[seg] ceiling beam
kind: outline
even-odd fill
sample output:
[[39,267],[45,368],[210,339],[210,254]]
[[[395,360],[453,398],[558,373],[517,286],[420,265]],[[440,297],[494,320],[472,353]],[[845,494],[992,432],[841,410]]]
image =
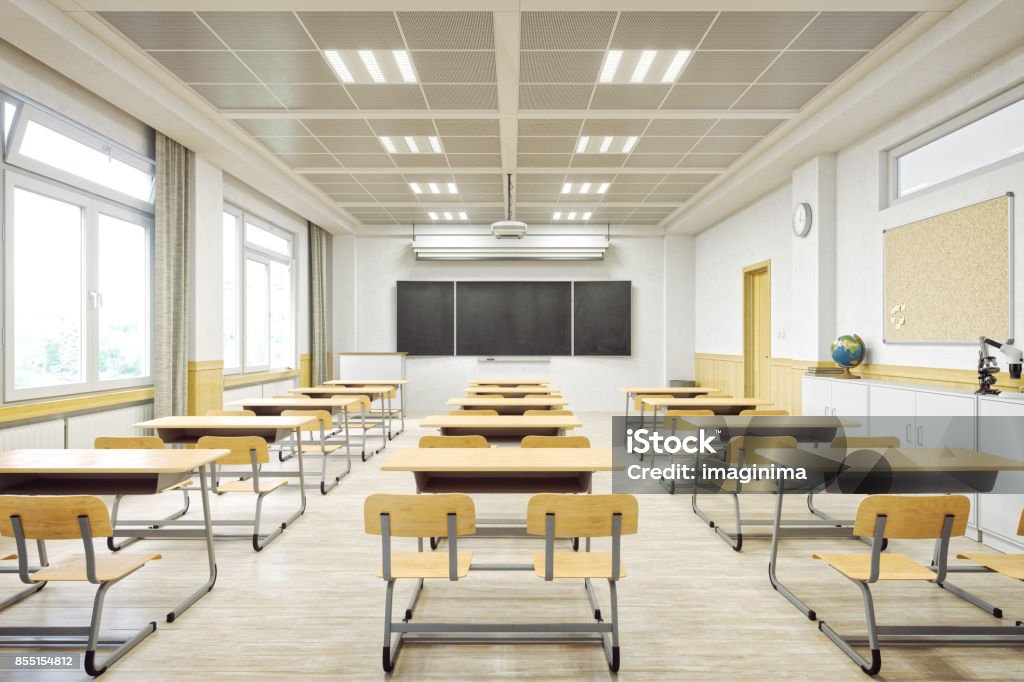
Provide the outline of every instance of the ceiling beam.
[[[518,94],[520,74],[519,51],[520,41],[520,14],[516,11],[500,11],[493,14],[494,30],[495,61],[498,98],[499,128],[502,170],[505,175],[512,175],[516,173],[517,159],[518,124]],[[502,192],[505,215],[511,215],[515,201],[511,196],[511,191]]]
[[[376,167],[360,168],[300,167],[292,170],[302,175],[335,174],[356,174],[360,175],[393,174],[409,175],[414,174],[479,175],[484,173],[499,174],[504,170],[498,167],[470,168],[453,168],[439,167],[421,168],[415,167],[393,168]],[[647,174],[654,173],[683,175],[702,174],[720,174],[727,171],[720,168],[683,168],[637,167],[622,168],[618,167],[554,167],[519,167],[515,172],[522,173],[560,175],[587,174]]]
[[[598,120],[615,119],[650,119],[667,120],[710,119],[715,118],[745,120],[761,119],[786,120],[797,116],[798,112],[794,110],[737,110],[715,109],[667,110],[584,110],[521,110],[515,115],[520,119],[578,119],[585,118]],[[260,109],[256,110],[229,110],[220,112],[225,118],[236,120],[271,119],[474,119],[501,119],[506,115],[500,111],[488,110],[431,110],[427,109],[347,110],[292,110]]]

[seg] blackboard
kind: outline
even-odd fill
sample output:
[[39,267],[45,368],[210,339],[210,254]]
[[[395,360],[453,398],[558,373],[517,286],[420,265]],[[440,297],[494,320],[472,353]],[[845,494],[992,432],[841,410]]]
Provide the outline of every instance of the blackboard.
[[571,306],[572,282],[458,282],[456,287],[457,323],[457,355],[566,356],[572,354],[572,311]]
[[452,356],[455,350],[454,333],[454,282],[420,281],[397,281],[397,351],[420,356]]
[[631,281],[576,281],[574,285],[574,356],[631,356]]

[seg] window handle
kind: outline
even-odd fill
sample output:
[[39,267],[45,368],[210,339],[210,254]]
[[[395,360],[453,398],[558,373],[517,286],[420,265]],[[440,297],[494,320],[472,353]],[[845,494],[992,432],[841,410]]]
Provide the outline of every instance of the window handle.
[[93,309],[97,309],[102,308],[103,304],[103,297],[101,293],[94,291],[90,291],[90,296]]

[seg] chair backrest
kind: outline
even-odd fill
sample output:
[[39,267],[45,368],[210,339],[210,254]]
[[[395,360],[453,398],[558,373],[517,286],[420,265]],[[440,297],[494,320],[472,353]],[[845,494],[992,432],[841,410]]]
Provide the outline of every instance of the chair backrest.
[[833,439],[829,446],[836,448],[853,449],[860,448],[869,449],[896,448],[900,447],[901,442],[899,437],[895,436],[841,436]]
[[458,410],[449,411],[449,415],[458,416],[498,416],[497,410],[483,409],[462,409]]
[[288,395],[274,395],[273,398],[276,399],[311,399],[311,396],[307,394],[290,394]]
[[547,398],[560,399],[563,397],[561,394],[554,393],[550,394],[529,394],[525,395],[525,398]]
[[522,438],[520,445],[523,448],[587,448],[591,447],[589,439],[584,436],[553,436],[529,435]]
[[1022,509],[1022,513],[1020,518],[1018,527],[1017,532],[1018,535],[1024,535],[1024,509]]
[[710,395],[701,396],[699,397],[712,398],[731,398],[734,396],[727,394],[712,394]]
[[499,388],[499,386],[497,385],[492,385],[480,384],[482,385],[477,385],[470,387],[470,390],[479,389],[490,389]]
[[418,448],[488,448],[489,444],[485,436],[477,435],[445,436],[431,435],[420,437],[418,444]]
[[640,395],[637,395],[634,402],[634,409],[638,411],[642,408],[647,407],[642,403],[642,399],[647,398],[672,398],[676,396],[674,396],[667,394],[644,394]]
[[672,410],[667,410],[664,414],[665,417],[675,417],[698,416],[715,416],[714,410],[704,409],[688,409],[682,410],[674,409]]
[[[294,416],[314,418],[317,419],[318,427],[324,431],[330,431],[333,423],[331,412],[324,410],[304,410],[296,409],[294,410],[283,410],[280,416]],[[309,429],[308,423],[304,428]]]
[[255,416],[255,412],[251,410],[232,410],[215,409],[211,410],[207,410],[205,414],[207,416],[223,416],[242,417]]
[[81,539],[82,534],[78,518],[82,516],[88,517],[91,534],[95,537],[110,537],[112,533],[110,518],[106,505],[98,496],[36,496],[2,495],[0,499],[0,536],[15,537],[11,516],[19,518],[26,539],[50,540]]
[[388,514],[390,535],[401,537],[448,537],[448,514],[456,514],[456,535],[466,535],[474,533],[476,529],[475,507],[472,498],[465,494],[453,493],[424,495],[410,494],[388,494],[378,493],[367,496],[364,505],[365,533],[378,535],[382,534],[381,514]]
[[574,414],[571,410],[563,409],[553,409],[549,410],[539,409],[524,410],[524,416],[573,416]]
[[871,538],[875,535],[876,521],[879,516],[885,516],[886,520],[883,537],[899,539],[936,539],[941,538],[946,516],[953,516],[951,537],[964,535],[970,508],[970,500],[964,495],[913,496],[909,495],[870,495],[862,500],[857,511],[854,527],[854,535]]
[[94,447],[98,449],[164,449],[165,445],[161,438],[154,436],[136,436],[134,437],[97,437],[94,441]]
[[621,514],[621,534],[636,534],[638,523],[638,504],[635,496],[627,494],[593,494],[587,495],[543,493],[530,497],[527,510],[527,534],[542,536],[546,535],[546,517],[549,513],[555,516],[554,537],[605,537],[613,535],[613,514]]
[[727,448],[729,462],[735,464],[740,461],[740,451],[743,451],[743,462],[746,467],[755,464],[767,465],[771,463],[756,455],[756,450],[763,448],[794,448],[799,447],[796,439],[790,436],[770,436],[764,437],[744,436],[730,438]]
[[269,449],[266,441],[262,438],[254,436],[228,437],[218,436],[203,436],[198,441],[196,446],[200,449],[228,449],[231,453],[217,460],[217,464],[252,464],[251,452],[256,451],[256,464],[265,464],[269,462]]
[[748,409],[739,411],[740,416],[787,416],[790,414],[788,410],[782,409]]
[[[397,396],[397,390],[393,387],[388,391],[380,394],[376,394],[379,398],[384,399],[388,398],[395,399]],[[365,385],[358,388],[380,390],[382,387],[379,385]]]
[[348,395],[343,397],[357,399],[358,402],[352,403],[343,408],[348,412],[354,412],[367,411],[371,410],[372,402],[368,396],[364,395]]

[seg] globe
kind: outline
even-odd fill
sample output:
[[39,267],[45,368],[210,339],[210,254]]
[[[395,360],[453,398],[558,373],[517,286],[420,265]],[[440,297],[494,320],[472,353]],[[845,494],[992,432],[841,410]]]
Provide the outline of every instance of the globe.
[[860,378],[850,372],[850,369],[858,366],[863,362],[865,355],[865,346],[863,340],[856,334],[840,335],[831,345],[831,355],[834,362],[845,370],[841,378]]

